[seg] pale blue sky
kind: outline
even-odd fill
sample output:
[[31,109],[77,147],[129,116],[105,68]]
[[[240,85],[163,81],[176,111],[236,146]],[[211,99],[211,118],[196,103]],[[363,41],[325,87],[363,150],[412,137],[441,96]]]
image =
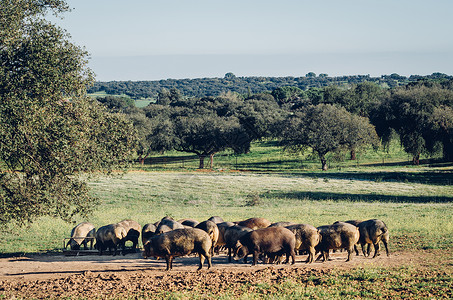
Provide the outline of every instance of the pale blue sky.
[[68,0],[69,5],[74,9],[57,23],[68,31],[76,44],[84,46],[91,55],[90,66],[96,74],[99,81],[122,80],[157,80],[171,78],[223,77],[225,73],[232,72],[237,76],[304,76],[307,72],[326,73],[332,76],[362,74],[377,76],[394,73],[405,75],[424,75],[436,72],[453,74],[453,41],[452,37],[453,21],[453,0],[420,1],[416,0],[280,0],[276,1],[262,0],[223,1],[215,0],[132,0],[128,1],[110,0]]

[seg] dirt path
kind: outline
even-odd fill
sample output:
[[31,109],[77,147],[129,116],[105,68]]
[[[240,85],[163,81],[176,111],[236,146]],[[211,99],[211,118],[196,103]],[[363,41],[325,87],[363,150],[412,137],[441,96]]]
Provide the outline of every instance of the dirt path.
[[[143,259],[140,253],[123,255],[111,256],[106,255],[102,256],[95,255],[79,256],[49,255],[32,255],[24,257],[10,258],[0,258],[0,280],[18,281],[45,280],[64,277],[74,274],[81,274],[85,272],[101,273],[104,272],[119,272],[123,273],[140,271],[150,273],[163,274],[166,266],[165,260]],[[318,262],[308,265],[304,263],[306,256],[297,256],[295,266],[279,265],[272,265],[276,268],[299,268],[322,269],[340,268],[344,269],[369,265],[383,266],[407,264],[407,263],[419,261],[422,258],[416,253],[407,252],[403,253],[393,253],[390,257],[380,256],[375,259],[366,258],[362,256],[354,256],[351,262],[345,263],[346,253],[341,253],[331,254],[332,260],[324,263]],[[220,271],[224,270],[235,271],[249,271],[253,269],[260,269],[270,267],[262,264],[253,267],[249,264],[237,263],[227,263],[227,255],[215,256],[212,261],[214,267],[210,270]],[[199,260],[197,257],[184,257],[175,259],[172,272],[187,271],[192,272],[196,271]],[[203,268],[207,267],[206,261]]]
[[129,297],[148,298],[150,294],[142,295],[145,291],[149,293],[162,293],[162,291],[205,290],[207,286],[212,290],[233,292],[242,289],[244,283],[261,283],[278,282],[283,278],[299,278],[303,276],[320,276],[333,270],[345,270],[367,266],[382,267],[402,266],[409,265],[421,267],[427,262],[431,267],[438,256],[435,251],[427,252],[418,252],[396,252],[389,257],[382,255],[374,259],[354,256],[351,262],[345,262],[346,253],[336,253],[331,255],[332,260],[324,263],[316,262],[308,265],[304,263],[306,256],[297,256],[296,265],[267,265],[261,264],[253,267],[249,264],[237,263],[228,264],[226,255],[214,256],[213,261],[213,266],[209,271],[205,262],[202,271],[197,272],[198,258],[192,257],[176,258],[173,264],[173,270],[165,272],[165,260],[146,259],[142,258],[140,253],[123,256],[100,256],[96,255],[82,256],[47,255],[33,255],[16,258],[0,258],[0,297],[11,298],[15,297],[40,299],[70,297],[76,298],[100,299]]

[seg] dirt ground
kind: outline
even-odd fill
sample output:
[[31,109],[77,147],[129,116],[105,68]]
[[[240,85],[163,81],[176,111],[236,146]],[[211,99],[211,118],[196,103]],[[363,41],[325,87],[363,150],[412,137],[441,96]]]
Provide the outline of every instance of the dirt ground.
[[65,297],[94,299],[117,298],[148,298],[142,295],[142,291],[153,292],[191,290],[198,286],[208,284],[213,289],[234,289],[245,283],[267,282],[281,278],[310,275],[318,276],[333,269],[341,270],[369,266],[383,267],[413,265],[422,266],[427,260],[436,258],[436,253],[404,252],[396,252],[389,257],[382,255],[374,259],[356,256],[349,262],[345,262],[346,253],[336,253],[331,255],[332,260],[324,263],[316,262],[309,264],[303,263],[307,256],[297,256],[295,265],[270,265],[260,264],[256,266],[240,263],[227,263],[227,256],[222,254],[213,258],[213,267],[208,271],[206,262],[201,271],[197,271],[198,257],[185,257],[175,258],[172,271],[165,271],[165,260],[145,259],[138,253],[115,256],[104,255],[68,256],[61,254],[30,255],[22,257],[0,258],[0,296],[13,299],[22,298],[61,298]]

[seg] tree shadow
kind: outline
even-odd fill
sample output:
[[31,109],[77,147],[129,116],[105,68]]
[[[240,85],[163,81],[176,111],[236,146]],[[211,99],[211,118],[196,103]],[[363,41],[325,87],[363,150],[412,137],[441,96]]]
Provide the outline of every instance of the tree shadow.
[[263,198],[287,198],[297,200],[330,200],[339,201],[368,202],[399,203],[449,203],[453,202],[453,196],[415,196],[393,195],[364,194],[339,193],[329,192],[295,192],[268,192],[262,195]]

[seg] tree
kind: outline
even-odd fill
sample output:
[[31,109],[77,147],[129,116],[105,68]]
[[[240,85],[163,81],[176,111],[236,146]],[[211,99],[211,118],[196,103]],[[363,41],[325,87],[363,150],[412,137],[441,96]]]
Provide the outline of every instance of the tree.
[[366,145],[378,139],[374,129],[365,118],[361,118],[353,115],[341,107],[328,104],[318,104],[320,105],[306,107],[289,116],[282,124],[281,130],[282,134],[281,136],[282,144],[288,149],[304,151],[309,148],[317,154],[321,162],[323,172],[328,169],[327,162],[327,154],[330,152],[335,152],[343,150],[348,150],[351,146]]
[[119,96],[106,96],[104,97],[97,97],[96,100],[103,104],[103,105],[111,111],[116,112],[124,112],[124,111],[129,109],[135,107],[135,105],[134,101],[130,98]]
[[430,141],[428,144],[430,147],[430,149],[434,149],[436,141],[442,144],[442,148],[443,158],[447,161],[453,161],[453,107],[443,105],[435,108],[429,120],[430,124],[430,128],[432,133]]
[[0,211],[0,223],[5,224],[14,221],[20,224],[31,222],[44,214],[71,220],[77,215],[85,216],[93,210],[98,201],[90,195],[86,182],[81,178],[85,175],[99,171],[106,173],[123,166],[128,160],[134,148],[135,140],[135,132],[132,126],[122,115],[109,113],[93,100],[86,96],[86,87],[93,79],[92,73],[86,66],[87,53],[81,48],[71,43],[66,32],[45,20],[45,14],[49,11],[59,14],[68,10],[66,2],[58,0],[12,0],[2,2],[0,13],[0,106]]
[[[444,150],[449,149],[448,139],[444,139],[440,133],[447,132],[445,127],[441,130],[441,124],[449,124],[438,120],[442,119],[436,118],[444,114],[437,108],[453,107],[453,91],[449,89],[444,88],[437,83],[429,82],[428,83],[420,82],[420,83],[394,89],[391,94],[391,96],[380,104],[374,113],[372,119],[377,128],[380,135],[384,140],[388,140],[393,128],[399,135],[401,143],[405,151],[412,155],[413,164],[418,165],[421,153],[429,153],[433,154],[436,150],[435,145],[439,142],[443,144]],[[448,119],[448,110],[444,110],[446,119]],[[448,160],[448,154],[444,152],[444,158]]]
[[304,90],[303,92],[299,87],[289,86],[284,86],[273,90],[271,94],[278,102],[281,105],[288,103],[293,103],[305,98]]
[[204,168],[204,161],[206,157],[210,157],[212,166],[212,159],[215,154],[228,148],[233,148],[233,145],[237,144],[241,134],[241,128],[238,119],[234,117],[221,117],[213,113],[205,113],[193,112],[186,116],[180,116],[175,119],[174,129],[175,135],[175,140],[174,149],[178,151],[194,153],[198,156],[200,161],[199,166],[200,170]]

